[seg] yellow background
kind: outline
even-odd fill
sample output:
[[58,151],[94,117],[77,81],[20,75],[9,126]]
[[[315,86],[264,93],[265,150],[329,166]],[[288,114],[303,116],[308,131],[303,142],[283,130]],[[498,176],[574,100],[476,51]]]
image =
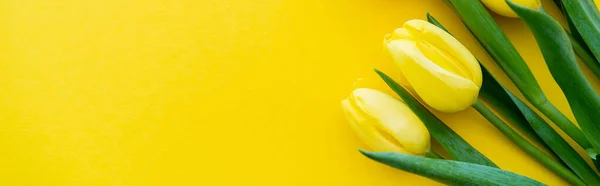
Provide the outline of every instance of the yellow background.
[[[376,78],[370,68],[377,67],[392,75],[396,71],[382,49],[382,37],[409,19],[424,18],[426,11],[430,12],[444,24],[513,90],[513,86],[483,52],[460,22],[456,15],[439,0],[148,0],[2,0],[0,4],[0,126],[0,185],[296,185],[437,185],[433,181],[380,165],[361,156],[356,149],[363,146],[344,120],[339,103],[353,88],[354,79],[365,78],[357,84],[387,90]],[[439,116],[470,143],[503,168],[531,177],[552,185],[566,184],[521,151],[473,110],[469,110],[456,114]],[[568,106],[557,85],[553,82],[530,33],[520,20],[495,17],[525,58],[551,100],[572,118]],[[548,1],[544,1],[546,9],[555,14],[557,8]],[[592,79],[592,83],[599,85],[598,79]]]

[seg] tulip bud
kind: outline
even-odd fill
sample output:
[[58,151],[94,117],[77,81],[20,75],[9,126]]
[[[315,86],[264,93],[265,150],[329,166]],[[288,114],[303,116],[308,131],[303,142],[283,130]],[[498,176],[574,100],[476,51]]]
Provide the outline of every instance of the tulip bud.
[[482,72],[477,60],[459,41],[443,30],[430,23],[420,20],[410,20],[405,23],[403,28],[398,28],[393,33],[386,36],[384,42],[392,57],[396,64],[400,67],[401,75],[399,82],[417,96],[424,102],[435,109],[444,112],[455,112],[463,110],[469,107],[476,101],[482,81]]
[[387,152],[395,152],[416,155],[425,155],[430,149],[430,135],[426,127],[422,122],[405,103],[377,90],[365,88],[360,88],[353,91],[346,99],[342,101],[342,107],[347,118],[350,123],[352,128],[362,141],[374,151]]
[[[518,16],[508,5],[505,0],[481,0],[481,1],[487,8],[496,13],[503,16],[508,17],[517,18]],[[512,3],[532,9],[538,9],[541,5],[541,4],[540,0],[511,0]]]

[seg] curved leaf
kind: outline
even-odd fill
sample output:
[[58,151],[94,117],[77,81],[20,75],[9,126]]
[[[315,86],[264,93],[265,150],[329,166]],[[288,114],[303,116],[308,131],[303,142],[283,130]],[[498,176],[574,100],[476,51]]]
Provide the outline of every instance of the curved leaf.
[[[567,34],[561,26],[550,16],[543,12],[529,9],[512,3],[508,1],[509,5],[524,21],[529,26],[535,37],[541,50],[547,65],[553,77],[565,95],[582,130],[591,143],[596,152],[600,152],[600,126],[595,122],[600,121],[600,114],[597,113],[600,109],[600,97],[585,78],[579,68]],[[595,185],[600,185],[600,180],[597,181]]]
[[524,151],[541,163],[546,167],[574,185],[583,186],[585,185],[577,176],[562,164],[554,159],[544,152],[540,150],[534,145],[532,144],[515,131],[497,116],[479,100],[472,106],[492,124],[507,137]]
[[585,42],[577,30],[577,29],[570,18],[565,12],[564,7],[561,0],[554,0],[554,2],[559,8],[564,15],[568,25],[570,32],[569,37],[576,55],[579,56],[580,60],[592,71],[597,78],[600,78],[600,64],[593,55],[589,48],[585,43]]
[[[497,81],[487,70],[483,69],[483,85],[481,95],[485,97],[486,100],[497,103],[504,102],[501,104],[493,104],[501,114],[508,116],[514,120],[513,122],[528,123],[553,152],[572,170],[580,177],[593,183],[597,176],[593,170],[586,162],[555,130],[530,108],[523,102],[507,90],[501,85]],[[581,180],[569,179],[567,180],[574,185],[582,185]]]
[[598,37],[600,34],[600,14],[596,6],[593,1],[589,0],[562,0],[562,7],[565,11],[568,19],[576,29],[576,32],[579,33],[585,42],[596,58],[598,60],[600,60],[600,37]]
[[448,185],[471,185],[475,186],[486,185],[511,186],[527,186],[546,185],[530,178],[496,168],[475,164],[449,160],[445,160],[433,159],[410,155],[387,152],[369,152],[360,150],[360,152],[369,158],[392,167],[426,177]]
[[552,148],[563,162],[564,162],[581,178],[587,183],[591,185],[598,185],[600,182],[598,177],[593,170],[587,163],[565,140],[561,138],[559,134],[555,131],[538,115],[532,110],[524,103],[515,96],[509,92],[505,90],[506,94],[510,96],[510,97],[530,124],[535,128],[537,133],[549,144],[553,144],[550,147]]

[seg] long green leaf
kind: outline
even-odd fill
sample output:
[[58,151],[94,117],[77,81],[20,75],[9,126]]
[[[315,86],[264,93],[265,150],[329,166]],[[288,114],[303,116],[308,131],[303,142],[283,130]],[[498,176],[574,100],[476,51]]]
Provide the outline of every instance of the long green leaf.
[[600,97],[585,78],[578,66],[575,55],[572,49],[568,36],[562,27],[550,16],[543,12],[530,9],[508,2],[510,7],[516,12],[529,27],[537,41],[549,69],[553,77],[565,95],[574,114],[583,132],[589,140],[596,152],[600,152],[600,126],[596,122],[600,121],[600,114],[596,113],[600,110]]
[[596,6],[593,1],[589,0],[562,0],[562,6],[564,9],[568,18],[572,23],[585,42],[596,58],[596,59],[600,61],[600,36],[600,18],[600,14]]
[[515,96],[509,92],[505,91],[510,97],[513,101],[518,107],[521,112],[532,126],[535,127],[538,133],[548,144],[552,144],[550,147],[554,150],[559,157],[564,162],[583,180],[590,185],[598,185],[600,184],[598,176],[596,175],[594,171],[587,163],[565,140],[561,138],[559,134],[555,131],[538,115],[532,110],[524,103]]
[[413,96],[400,85],[388,76],[375,68],[375,71],[385,82],[409,107],[423,122],[432,136],[448,153],[451,157],[457,160],[467,162],[493,167],[497,167],[494,163],[469,144],[455,132],[447,126],[438,118],[417,101]]
[[[578,42],[578,43],[582,43],[585,44],[585,42],[582,37],[580,33],[577,30],[577,29],[573,23],[573,22],[566,12],[565,8],[562,3],[562,0],[553,0],[553,1],[563,15],[564,18],[566,19],[568,27],[571,32],[572,38]],[[585,47],[587,51],[588,50],[589,52],[589,49],[586,45]]]
[[547,99],[529,68],[523,59],[494,20],[480,1],[474,0],[449,0],[452,4],[452,6],[461,17],[464,23],[495,61],[504,71],[517,87],[532,104],[543,113],[582,147],[587,148],[591,147],[590,143],[582,132]]
[[490,104],[494,107],[497,112],[502,115],[511,123],[522,132],[531,139],[549,149],[550,144],[546,144],[525,119],[519,112],[513,112],[518,109],[517,107],[508,96],[504,95],[497,95],[503,91],[504,91],[503,87],[495,80],[486,68],[482,67],[483,81],[482,86],[480,92],[480,96]]
[[[585,178],[589,182],[594,182],[596,176],[593,170],[579,154],[547,123],[529,107],[498,83],[498,81],[483,67],[483,84],[481,94],[485,100],[491,103],[499,112],[501,114],[511,119],[511,122],[516,122],[530,125],[539,136],[558,157],[581,178]],[[567,179],[572,185],[582,185],[581,180]]]
[[[570,35],[570,40],[573,46],[575,53],[586,66],[595,74],[597,78],[600,78],[600,62],[598,62],[587,45],[586,45],[584,40],[571,19],[566,12],[561,0],[554,0],[554,2],[560,9],[564,16],[567,21],[570,32],[569,37]],[[600,159],[596,159],[596,155],[590,155],[597,170],[600,164]],[[589,151],[595,151],[592,149],[586,149]]]
[[564,15],[568,25],[570,31],[569,38],[573,46],[575,53],[580,59],[594,74],[598,78],[600,78],[600,64],[593,55],[589,48],[585,43],[585,42],[577,30],[575,26],[569,16],[565,12],[564,7],[561,0],[554,0],[554,2],[559,8]]
[[502,133],[525,152],[527,153],[541,163],[546,167],[558,175],[566,180],[571,184],[581,186],[585,186],[585,184],[570,170],[544,152],[539,149],[528,141],[515,131],[502,120],[498,117],[487,107],[479,100],[472,106]]
[[480,186],[485,185],[510,186],[539,186],[544,184],[530,178],[510,172],[495,168],[476,164],[450,160],[445,160],[433,159],[410,155],[387,152],[368,152],[363,150],[359,151],[369,158],[392,167],[426,177],[448,185]]
[[569,35],[569,36],[573,49],[579,58],[594,74],[597,78],[600,78],[600,63],[596,60],[587,47],[579,42],[571,35]]

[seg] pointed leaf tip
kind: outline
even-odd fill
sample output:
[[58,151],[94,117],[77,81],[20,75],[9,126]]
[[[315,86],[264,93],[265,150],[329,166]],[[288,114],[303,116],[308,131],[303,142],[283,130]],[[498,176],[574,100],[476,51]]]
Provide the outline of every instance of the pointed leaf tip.
[[384,159],[381,157],[384,156],[386,154],[390,154],[390,152],[375,152],[367,151],[362,149],[358,149],[359,152],[368,158],[374,160],[378,162],[383,162],[380,160]]
[[370,153],[370,152],[359,148],[358,150],[361,154],[366,155],[366,154]]

